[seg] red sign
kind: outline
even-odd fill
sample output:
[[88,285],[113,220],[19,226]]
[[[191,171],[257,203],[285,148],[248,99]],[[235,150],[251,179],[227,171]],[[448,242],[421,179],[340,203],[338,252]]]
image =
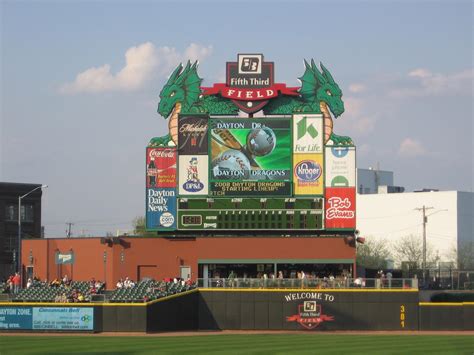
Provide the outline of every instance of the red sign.
[[[313,329],[317,327],[322,323],[326,321],[334,321],[334,316],[322,314],[322,309],[321,305],[317,305],[315,301],[305,301],[304,304],[298,305],[298,313],[294,315],[285,317],[287,322],[297,322],[303,327],[309,330]],[[314,308],[308,307],[308,304]]]
[[327,187],[325,191],[326,202],[325,203],[325,229],[356,229],[356,192],[355,188],[337,187]]
[[214,95],[219,94],[223,97],[235,100],[250,101],[267,100],[276,97],[280,94],[294,96],[300,95],[297,91],[300,87],[286,87],[286,84],[275,84],[271,86],[262,88],[250,88],[228,87],[225,83],[220,83],[208,88],[203,88],[204,90],[203,95]]
[[156,187],[163,188],[176,188],[176,176],[177,156],[175,148],[147,148],[146,165],[146,176],[147,174],[146,188],[152,188]]

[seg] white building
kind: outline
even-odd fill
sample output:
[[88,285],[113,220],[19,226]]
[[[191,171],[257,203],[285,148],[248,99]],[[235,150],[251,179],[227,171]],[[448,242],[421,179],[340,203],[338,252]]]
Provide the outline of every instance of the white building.
[[[393,172],[392,178],[377,186],[378,193],[373,192],[376,185],[372,185],[372,190],[367,194],[357,194],[357,228],[362,236],[367,239],[382,239],[391,245],[391,250],[399,238],[410,235],[423,239],[423,213],[421,208],[426,207],[426,236],[428,248],[432,249],[434,253],[439,255],[440,261],[453,261],[455,255],[454,251],[461,251],[474,244],[474,193],[470,192],[448,191],[431,191],[399,193],[388,193],[390,189],[385,189],[381,186],[393,186]],[[363,178],[358,184],[367,187],[368,183]],[[399,266],[403,260],[395,260],[395,264]],[[364,169],[358,169],[358,179],[359,171]]]

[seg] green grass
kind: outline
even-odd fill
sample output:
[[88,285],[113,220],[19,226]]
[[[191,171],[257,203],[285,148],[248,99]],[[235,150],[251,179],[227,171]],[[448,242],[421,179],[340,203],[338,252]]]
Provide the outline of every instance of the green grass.
[[312,333],[310,334],[268,334],[181,336],[176,337],[166,336],[125,336],[119,337],[97,336],[22,336],[10,336],[0,333],[0,354],[153,354],[177,353],[182,354],[338,354],[470,354],[474,354],[474,336],[470,335],[365,335]]

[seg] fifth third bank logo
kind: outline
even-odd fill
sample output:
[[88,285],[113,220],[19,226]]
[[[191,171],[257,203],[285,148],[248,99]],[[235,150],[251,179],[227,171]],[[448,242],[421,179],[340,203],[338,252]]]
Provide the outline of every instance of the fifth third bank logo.
[[239,67],[239,74],[261,74],[262,68],[262,55],[239,55],[238,57]]

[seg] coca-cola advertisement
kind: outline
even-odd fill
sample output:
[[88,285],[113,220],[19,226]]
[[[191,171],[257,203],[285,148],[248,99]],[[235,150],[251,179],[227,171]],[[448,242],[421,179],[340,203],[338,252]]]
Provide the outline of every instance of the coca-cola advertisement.
[[356,189],[354,188],[336,187],[338,188],[326,187],[325,218],[325,229],[356,229]]
[[180,116],[178,123],[178,150],[181,155],[208,155],[208,116],[198,115],[194,116]]
[[176,179],[177,156],[175,148],[146,148],[146,188],[176,188]]

